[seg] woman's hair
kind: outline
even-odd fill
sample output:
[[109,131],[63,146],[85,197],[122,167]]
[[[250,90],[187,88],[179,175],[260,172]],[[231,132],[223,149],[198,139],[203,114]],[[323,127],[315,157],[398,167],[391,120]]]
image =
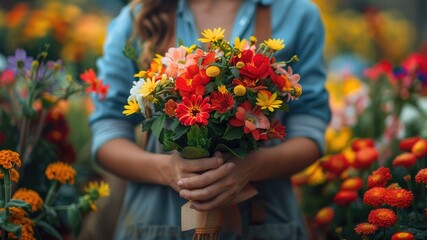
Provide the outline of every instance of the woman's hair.
[[155,53],[159,53],[164,54],[169,46],[174,36],[175,26],[175,13],[177,4],[177,0],[133,0],[131,4],[133,13],[136,13],[137,6],[142,8],[135,17],[134,28],[134,33],[130,40],[135,40],[138,36],[142,40],[142,44],[140,58],[140,62],[141,66],[146,67],[148,66]]

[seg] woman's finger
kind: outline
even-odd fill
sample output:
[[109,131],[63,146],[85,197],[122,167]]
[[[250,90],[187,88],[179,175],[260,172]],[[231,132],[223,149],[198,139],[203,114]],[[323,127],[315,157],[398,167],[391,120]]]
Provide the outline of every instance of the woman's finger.
[[207,171],[202,174],[198,175],[193,176],[195,177],[184,178],[180,179],[177,184],[182,188],[185,189],[192,189],[203,188],[223,178],[230,173],[235,166],[235,164],[233,163],[226,163],[217,168]]

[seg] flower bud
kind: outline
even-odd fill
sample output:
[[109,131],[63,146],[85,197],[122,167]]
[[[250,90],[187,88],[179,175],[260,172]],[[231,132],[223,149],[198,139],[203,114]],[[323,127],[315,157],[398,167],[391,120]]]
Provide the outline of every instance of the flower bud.
[[245,87],[242,85],[237,85],[234,89],[234,91],[233,89],[235,95],[238,96],[244,96],[246,93],[246,87]]
[[209,77],[215,77],[219,75],[220,74],[220,70],[219,67],[212,65],[213,66],[209,66],[206,70],[206,75]]

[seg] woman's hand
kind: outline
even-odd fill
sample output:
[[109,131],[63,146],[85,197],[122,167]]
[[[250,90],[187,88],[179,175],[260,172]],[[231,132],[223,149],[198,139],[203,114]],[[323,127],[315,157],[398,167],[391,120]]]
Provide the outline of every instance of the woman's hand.
[[179,180],[177,185],[181,188],[180,192],[180,196],[192,202],[191,207],[192,208],[199,211],[205,211],[223,207],[233,204],[234,199],[251,180],[251,178],[256,172],[257,168],[254,163],[256,161],[250,161],[250,157],[245,159],[241,159],[234,157],[220,167],[218,168],[207,171],[199,175],[195,175],[185,178]]
[[[169,180],[167,181],[170,187],[179,192],[181,189],[179,182],[180,179],[183,179],[200,176],[202,174],[208,173],[208,178],[212,178],[212,181],[216,181],[220,177],[222,177],[227,170],[225,170],[228,165],[224,166],[223,161],[221,154],[217,153],[211,158],[191,159],[186,159],[182,158],[179,152],[174,152],[170,157],[168,164],[168,171],[160,171],[167,174],[165,174],[164,178]],[[205,182],[210,183],[209,180],[205,180]]]

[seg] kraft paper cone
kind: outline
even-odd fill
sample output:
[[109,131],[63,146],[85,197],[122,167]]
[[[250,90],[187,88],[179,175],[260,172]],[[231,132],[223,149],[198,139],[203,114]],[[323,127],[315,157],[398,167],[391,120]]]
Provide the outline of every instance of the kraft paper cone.
[[237,203],[241,202],[250,198],[257,194],[257,190],[253,187],[251,185],[247,185],[237,197],[232,201],[232,205],[224,208],[210,211],[198,211],[190,208],[191,203],[188,202],[182,206],[181,211],[181,230],[185,231],[197,228],[219,228],[239,233],[241,233],[241,224],[240,213],[238,208]]

